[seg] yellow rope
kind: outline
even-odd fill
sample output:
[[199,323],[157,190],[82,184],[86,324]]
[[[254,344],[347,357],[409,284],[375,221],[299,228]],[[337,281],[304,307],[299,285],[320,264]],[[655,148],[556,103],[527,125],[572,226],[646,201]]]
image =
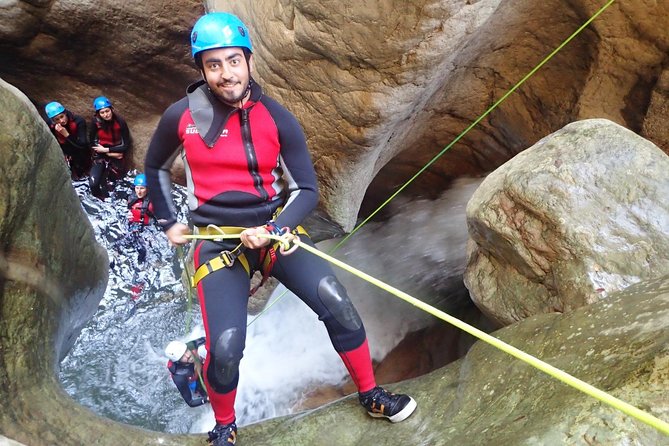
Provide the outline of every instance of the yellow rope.
[[[286,238],[272,235],[257,235],[261,237],[268,238],[282,242],[284,246],[293,243],[313,254],[318,256],[335,265],[390,293],[434,316],[455,326],[483,341],[524,362],[576,389],[599,400],[648,425],[669,436],[669,424],[646,412],[637,408],[559,369],[541,360],[446,313],[425,303],[418,299],[331,256],[296,239],[290,240]],[[187,235],[186,238],[193,239],[209,239],[238,237],[240,235],[218,236]]]

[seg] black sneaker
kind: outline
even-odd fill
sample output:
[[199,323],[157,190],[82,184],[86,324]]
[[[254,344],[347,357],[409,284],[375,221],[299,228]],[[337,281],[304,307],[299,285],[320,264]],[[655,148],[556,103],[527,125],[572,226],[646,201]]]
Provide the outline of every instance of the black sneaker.
[[208,442],[213,446],[228,446],[236,444],[237,427],[234,421],[229,424],[221,424],[217,423],[214,429],[207,434],[209,435]]
[[416,402],[412,397],[402,394],[394,394],[389,392],[378,386],[364,393],[359,393],[359,400],[362,406],[367,410],[369,415],[376,418],[386,417],[393,423],[403,421],[413,413],[417,406]]

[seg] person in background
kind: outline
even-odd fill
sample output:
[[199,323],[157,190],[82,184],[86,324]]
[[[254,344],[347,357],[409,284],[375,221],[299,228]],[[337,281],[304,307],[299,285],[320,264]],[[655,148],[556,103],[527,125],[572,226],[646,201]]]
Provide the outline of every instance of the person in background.
[[[128,211],[127,215],[128,219],[128,231],[125,236],[115,242],[111,247],[119,252],[126,251],[130,249],[136,250],[138,254],[138,264],[144,263],[147,253],[146,241],[142,234],[145,228],[151,224],[155,219],[153,212],[153,207],[147,195],[146,178],[144,174],[138,174],[134,180],[134,191],[130,196],[127,203]],[[115,263],[112,259],[111,266],[115,266]]]
[[140,231],[151,223],[151,219],[153,216],[153,207],[147,195],[146,178],[145,174],[141,173],[134,178],[134,192],[128,199],[128,209],[129,229],[137,228]]
[[79,180],[88,175],[91,167],[91,151],[87,137],[87,130],[85,120],[80,116],[74,114],[68,110],[60,103],[55,101],[48,103],[45,107],[45,112],[48,119],[49,128],[57,140],[62,150],[73,180]]
[[180,341],[173,341],[168,344],[165,350],[168,360],[167,367],[174,383],[186,403],[191,407],[197,407],[209,402],[206,389],[203,384],[201,376],[202,365],[206,351],[202,347],[205,343],[205,338],[203,337],[185,343]]
[[91,126],[91,135],[90,139],[94,153],[93,165],[89,182],[92,194],[98,198],[103,199],[108,195],[107,183],[116,181],[125,176],[126,170],[124,158],[130,148],[131,140],[129,128],[124,119],[116,113],[109,99],[102,95],[94,99],[93,104],[95,111]]
[[152,219],[155,219],[153,212],[153,207],[147,195],[146,178],[145,174],[138,174],[134,180],[134,192],[128,199],[128,228],[131,240],[130,242],[135,246],[138,252],[138,262],[143,263],[146,257],[147,250],[143,238],[138,234],[142,233],[145,227],[151,224]]
[[193,27],[191,34],[192,54],[203,79],[187,88],[187,95],[165,111],[149,144],[145,164],[149,193],[158,220],[173,246],[188,243],[189,226],[178,222],[171,193],[170,165],[181,152],[186,168],[189,214],[198,234],[238,234],[241,240],[199,240],[194,243],[194,283],[198,293],[206,335],[207,356],[203,374],[216,422],[208,440],[215,446],[229,446],[237,440],[235,405],[240,363],[245,348],[250,277],[256,270],[274,276],[314,311],[325,325],[331,341],[357,388],[359,402],[371,416],[398,422],[410,416],[418,405],[409,395],[391,393],[376,384],[365,328],[345,289],[326,261],[300,248],[289,254],[264,236],[269,234],[290,237],[298,232],[303,244],[315,245],[299,225],[318,204],[317,178],[301,126],[288,110],[266,94],[251,75],[254,66],[253,51],[248,29],[240,19],[229,13],[216,12],[203,15]]

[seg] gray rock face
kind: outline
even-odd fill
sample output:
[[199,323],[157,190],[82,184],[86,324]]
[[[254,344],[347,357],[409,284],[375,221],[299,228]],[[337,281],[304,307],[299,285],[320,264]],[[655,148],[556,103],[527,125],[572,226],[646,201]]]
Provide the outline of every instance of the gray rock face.
[[[563,445],[652,446],[669,445],[669,436],[555,379],[483,342],[478,342],[463,359],[428,375],[389,388],[409,393],[418,401],[418,410],[408,420],[396,425],[369,420],[353,396],[309,412],[252,426],[240,432],[240,443],[257,445],[292,444],[300,446],[331,446],[335,437],[340,444],[353,445],[367,444],[439,446],[456,445],[493,445],[510,446]],[[604,301],[578,309],[569,314],[548,314],[538,315],[494,333],[496,337],[666,422],[669,411],[669,275],[634,285]]]
[[468,204],[467,217],[472,243],[465,280],[473,300],[488,316],[505,325],[534,314],[556,311],[563,312],[597,301],[642,279],[657,277],[669,272],[669,171],[669,157],[651,143],[612,122],[604,120],[587,120],[574,123],[543,139],[496,170],[485,179]]

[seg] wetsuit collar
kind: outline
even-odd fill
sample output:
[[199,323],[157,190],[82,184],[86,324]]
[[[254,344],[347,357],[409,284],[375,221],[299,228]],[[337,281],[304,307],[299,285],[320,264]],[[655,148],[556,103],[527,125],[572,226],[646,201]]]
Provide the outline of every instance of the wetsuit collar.
[[[189,105],[189,109],[195,125],[201,137],[208,147],[213,147],[220,136],[229,118],[238,108],[227,105],[214,96],[203,79],[190,85],[187,89],[187,94]],[[247,108],[260,99],[262,95],[262,88],[251,78],[250,84],[251,90],[251,96],[243,108]]]

